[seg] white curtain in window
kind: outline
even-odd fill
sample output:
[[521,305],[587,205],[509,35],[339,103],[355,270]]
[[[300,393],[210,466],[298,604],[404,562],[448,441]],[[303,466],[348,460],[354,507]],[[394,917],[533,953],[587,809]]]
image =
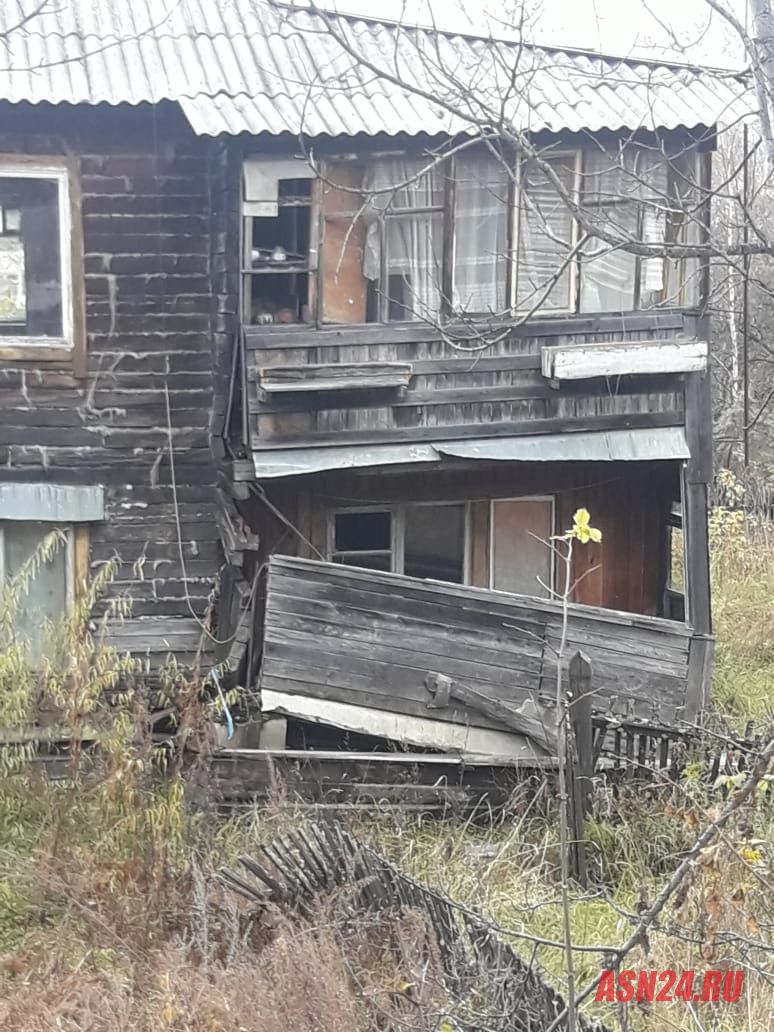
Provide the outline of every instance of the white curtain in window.
[[[637,256],[621,248],[616,248],[599,239],[592,239],[584,249],[581,271],[581,311],[600,312],[630,310],[634,307]],[[598,215],[608,231],[617,239],[636,239],[638,234],[638,210],[635,204],[625,202],[618,204],[608,204],[598,210]]]
[[473,155],[458,157],[455,170],[455,216],[454,291],[453,306],[456,311],[478,314],[501,314],[506,310],[507,220],[510,176],[503,164],[491,156]]
[[[571,306],[571,264],[567,259],[573,242],[573,218],[570,208],[541,168],[532,162],[526,162],[522,170],[520,192],[518,270],[517,277],[517,304],[520,310],[568,310]],[[558,157],[550,160],[551,166],[567,192],[572,195],[574,187],[573,157]]]
[[[663,244],[666,237],[667,187],[667,162],[659,151],[631,147],[617,152],[590,151],[585,154],[582,178],[582,197],[584,214],[591,230],[596,222],[621,245],[614,246],[598,238],[591,241],[585,252],[587,257],[582,266],[581,279],[581,310],[598,312],[628,310],[634,308],[637,257],[624,248],[627,241]],[[664,258],[659,256],[642,259],[640,269],[640,305],[655,300],[664,287]],[[590,253],[598,256],[588,260]]]
[[[442,206],[443,186],[441,176],[436,172],[418,176],[427,163],[421,159],[382,159],[372,164],[365,174],[363,188],[368,205],[364,216],[368,224],[364,253],[364,276],[379,283],[381,278],[381,226],[385,227],[387,289],[389,300],[389,317],[396,319],[437,319],[440,311],[443,229],[441,212],[418,212],[414,216],[409,210]],[[402,209],[409,211],[401,215],[389,214]]]

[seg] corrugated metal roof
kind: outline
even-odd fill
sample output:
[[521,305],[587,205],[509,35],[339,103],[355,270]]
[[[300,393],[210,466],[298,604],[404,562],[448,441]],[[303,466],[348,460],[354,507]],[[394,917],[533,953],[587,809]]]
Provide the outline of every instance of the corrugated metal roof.
[[[36,102],[104,103],[178,101],[197,134],[303,132],[313,135],[448,133],[470,131],[508,94],[507,118],[521,130],[688,127],[732,121],[750,112],[743,81],[736,75],[412,29],[353,17],[329,16],[330,24],[311,12],[273,6],[265,0],[56,0],[35,14],[41,0],[2,0],[0,32],[7,33],[0,48],[0,99]],[[406,91],[389,80],[390,74],[413,85],[419,93]]]
[[445,441],[425,444],[342,446],[282,449],[254,453],[253,458],[257,479],[264,479],[293,476],[337,469],[362,469],[381,466],[436,462],[445,457],[486,461],[643,461],[661,459],[688,459],[689,453],[684,430],[678,427],[530,435],[473,440]]

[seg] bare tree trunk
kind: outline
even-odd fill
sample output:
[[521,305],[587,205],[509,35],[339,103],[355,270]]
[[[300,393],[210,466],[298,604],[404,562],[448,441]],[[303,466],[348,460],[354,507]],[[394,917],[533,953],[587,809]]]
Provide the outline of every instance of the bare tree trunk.
[[[741,395],[741,367],[739,337],[737,326],[737,295],[735,270],[729,268],[728,279],[729,288],[727,309],[729,336],[731,352],[731,387],[732,405],[735,411]],[[729,200],[726,204],[727,212],[727,238],[730,247],[734,240],[732,204]]]
[[774,171],[774,133],[772,129],[772,111],[774,96],[774,15],[770,0],[749,0],[753,19],[753,33],[752,42],[756,53],[750,55],[753,62],[753,73],[755,78],[757,99],[760,107],[760,121],[762,136],[770,170]]

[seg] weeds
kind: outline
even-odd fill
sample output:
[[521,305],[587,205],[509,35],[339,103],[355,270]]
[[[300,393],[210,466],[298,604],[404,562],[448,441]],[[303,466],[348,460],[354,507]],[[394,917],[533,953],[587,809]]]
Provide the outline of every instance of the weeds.
[[713,682],[713,706],[720,714],[727,716],[740,731],[746,722],[771,723],[774,718],[772,687],[774,683],[774,524],[759,512],[744,509],[744,490],[728,475],[723,479],[725,504],[714,507],[710,518],[713,606],[716,640],[716,664]]
[[[216,823],[192,815],[186,805],[187,771],[181,756],[156,734],[149,710],[159,705],[203,757],[213,709],[198,677],[171,665],[157,684],[146,685],[131,660],[108,649],[85,617],[114,572],[106,566],[65,624],[47,629],[51,647],[40,670],[30,668],[24,643],[14,638],[13,590],[0,607],[0,723],[10,731],[0,751],[0,1024],[11,1032],[75,1031],[324,1032],[452,1028],[431,1022],[401,995],[402,974],[369,942],[348,961],[324,920],[304,931],[276,916],[256,929],[230,899],[214,887],[208,873],[303,819],[288,803]],[[625,1019],[635,1032],[665,1029],[764,1032],[774,1003],[766,972],[774,949],[770,909],[774,831],[770,803],[763,793],[698,861],[684,890],[630,961],[636,967],[683,969],[742,965],[749,985],[744,1003],[731,1006],[700,1005],[693,1017],[684,1004],[632,1009]],[[385,815],[351,819],[352,831],[415,876],[485,913],[524,956],[535,956],[560,987],[564,977],[562,950],[546,942],[561,942],[560,850],[552,801],[531,786],[500,821],[482,825]],[[603,804],[587,828],[592,888],[571,894],[570,913],[579,986],[600,972],[604,947],[622,942],[722,798],[690,768],[678,791],[600,793]],[[771,526],[728,499],[712,516],[714,602],[718,640],[716,703],[736,726],[767,715],[774,670],[774,537]],[[52,758],[61,781],[46,777],[32,742],[43,724],[56,727],[68,748]],[[604,1018],[617,1025],[620,1014],[602,1006]],[[41,547],[59,548],[55,536]]]

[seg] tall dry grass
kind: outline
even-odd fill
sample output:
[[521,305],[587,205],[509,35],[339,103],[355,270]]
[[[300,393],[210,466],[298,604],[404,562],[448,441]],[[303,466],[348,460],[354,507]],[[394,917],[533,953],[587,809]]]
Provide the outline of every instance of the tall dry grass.
[[757,724],[774,724],[774,523],[760,514],[739,508],[717,506],[710,516],[711,561],[714,627],[717,642],[715,672],[713,682],[713,706],[718,715],[727,716],[738,729],[751,719]]
[[[104,712],[87,672],[91,644],[81,626],[77,643],[83,689],[57,698],[71,709],[71,719],[99,734],[101,750],[84,754],[64,782],[51,783],[17,750],[8,756],[0,791],[0,1027],[11,1032],[124,1032],[369,1032],[373,1030],[456,1032],[435,999],[420,1007],[406,995],[407,970],[389,960],[376,939],[348,955],[324,919],[305,927],[279,918],[248,933],[244,914],[209,880],[208,873],[305,818],[291,804],[219,822],[187,811],[183,770],[163,773],[145,721],[141,690],[121,707]],[[774,1009],[770,970],[774,950],[771,804],[763,797],[745,809],[717,847],[702,857],[680,899],[631,959],[631,966],[680,969],[743,965],[748,979],[742,1003],[724,1006],[674,1004],[630,1009],[625,1021],[634,1032],[767,1032]],[[351,820],[352,830],[412,874],[485,913],[519,952],[538,961],[561,989],[563,980],[561,929],[558,840],[553,802],[526,788],[499,823],[429,821],[392,815]],[[599,972],[604,947],[624,941],[638,908],[654,896],[721,799],[692,765],[677,790],[647,794],[598,792],[598,810],[588,829],[594,888],[574,894],[571,906],[573,940],[589,950],[576,956],[580,985]],[[770,525],[729,505],[712,517],[714,603],[718,643],[715,703],[734,725],[767,718],[774,679],[774,539]],[[169,679],[169,697],[192,736],[198,736],[211,715],[197,686],[177,672]],[[33,679],[18,678],[19,650],[0,664],[0,682],[17,690],[4,711],[28,722],[33,700],[20,693],[19,685],[39,690]],[[599,1011],[617,1029],[622,1014],[603,1006]],[[97,651],[103,677],[112,675],[104,653]]]

